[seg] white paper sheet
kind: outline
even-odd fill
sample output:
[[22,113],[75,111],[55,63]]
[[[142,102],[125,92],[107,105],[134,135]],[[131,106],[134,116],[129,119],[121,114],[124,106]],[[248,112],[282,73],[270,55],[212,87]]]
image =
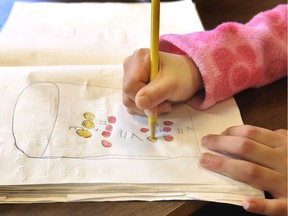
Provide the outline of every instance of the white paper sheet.
[[[61,184],[61,192],[66,191],[71,199],[77,199],[75,193],[79,195],[78,199],[109,200],[137,199],[144,200],[173,199],[190,199],[221,200],[226,199],[230,202],[240,202],[239,198],[249,195],[263,196],[263,193],[247,185],[207,171],[199,167],[198,160],[200,155],[204,150],[200,143],[201,137],[209,133],[220,133],[229,126],[242,124],[238,109],[233,99],[224,102],[204,112],[197,111],[184,104],[176,105],[171,113],[159,115],[156,135],[157,142],[148,141],[147,117],[141,116],[132,116],[127,113],[121,102],[121,91],[122,69],[121,65],[108,66],[8,67],[0,67],[0,136],[0,191],[10,191],[7,201],[16,200],[21,201],[21,195],[13,198],[13,190],[7,190],[11,185],[15,187],[35,185],[31,188],[22,188],[24,194],[34,188],[36,195],[40,196],[44,189],[48,195],[55,186]],[[86,131],[86,136],[82,136],[77,130]],[[225,196],[215,197],[219,192]],[[76,186],[69,187],[69,184],[76,184]],[[85,188],[89,194],[85,196]]]
[[[98,64],[102,65],[109,64],[122,64],[125,57],[129,55],[136,49],[142,47],[149,47],[150,42],[150,3],[51,3],[34,3],[16,2],[9,18],[0,35],[0,65],[53,65]],[[162,2],[160,14],[160,34],[171,33],[179,33],[179,34],[203,30],[194,5],[190,0],[184,0],[172,2]]]

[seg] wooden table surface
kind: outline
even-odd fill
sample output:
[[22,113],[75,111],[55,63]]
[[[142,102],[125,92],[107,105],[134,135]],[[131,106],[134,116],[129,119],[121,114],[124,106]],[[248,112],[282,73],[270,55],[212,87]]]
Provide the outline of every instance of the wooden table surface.
[[[192,215],[198,209],[206,203],[198,201],[170,201],[142,202],[133,201],[129,202],[95,202],[73,203],[30,204],[0,204],[0,216],[35,216],[39,215],[44,216],[74,216],[78,215],[85,216],[95,215],[108,216],[125,216],[136,216],[140,215],[159,216],[165,215],[176,216]],[[244,123],[267,128],[272,130],[280,128],[287,128],[287,78],[284,78],[268,86],[257,89],[250,89],[240,93],[235,96],[236,100],[241,112]],[[247,1],[239,0],[193,0],[196,4],[202,22],[206,30],[212,29],[223,22],[228,21],[235,21],[243,23],[247,22],[260,11],[267,10],[272,8],[279,4],[285,4],[287,0],[251,0]],[[78,2],[77,1],[68,1],[70,2]]]

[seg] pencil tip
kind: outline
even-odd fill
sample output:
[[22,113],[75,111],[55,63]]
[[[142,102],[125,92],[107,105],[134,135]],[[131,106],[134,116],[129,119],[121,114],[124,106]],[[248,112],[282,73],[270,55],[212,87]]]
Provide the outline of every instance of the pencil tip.
[[148,140],[152,142],[156,142],[157,140],[158,139],[154,136],[153,138],[153,136],[149,136],[148,139]]

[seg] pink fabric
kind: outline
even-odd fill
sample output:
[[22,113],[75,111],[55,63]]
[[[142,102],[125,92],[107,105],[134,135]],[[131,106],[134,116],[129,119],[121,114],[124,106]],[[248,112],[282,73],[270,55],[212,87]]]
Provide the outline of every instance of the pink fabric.
[[256,88],[265,85],[283,77],[287,76],[287,13],[288,5],[280,5],[272,10],[260,13],[254,17],[246,24],[231,22],[224,23],[213,30],[209,31],[192,33],[183,35],[169,34],[160,37],[160,50],[173,53],[187,55],[192,58],[195,63],[198,67],[202,76],[204,84],[204,90],[191,98],[187,103],[193,107],[201,110],[209,108],[217,102],[225,99],[245,89],[252,87]]

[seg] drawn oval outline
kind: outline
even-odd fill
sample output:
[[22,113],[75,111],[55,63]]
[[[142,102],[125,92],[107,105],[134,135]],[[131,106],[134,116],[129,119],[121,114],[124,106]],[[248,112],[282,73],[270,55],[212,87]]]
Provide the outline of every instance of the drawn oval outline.
[[16,102],[13,114],[12,125],[12,132],[14,139],[15,144],[18,149],[24,154],[28,157],[33,158],[39,158],[43,156],[47,149],[58,117],[58,113],[60,100],[60,94],[59,87],[54,83],[33,83],[25,88],[21,93],[18,98]]

